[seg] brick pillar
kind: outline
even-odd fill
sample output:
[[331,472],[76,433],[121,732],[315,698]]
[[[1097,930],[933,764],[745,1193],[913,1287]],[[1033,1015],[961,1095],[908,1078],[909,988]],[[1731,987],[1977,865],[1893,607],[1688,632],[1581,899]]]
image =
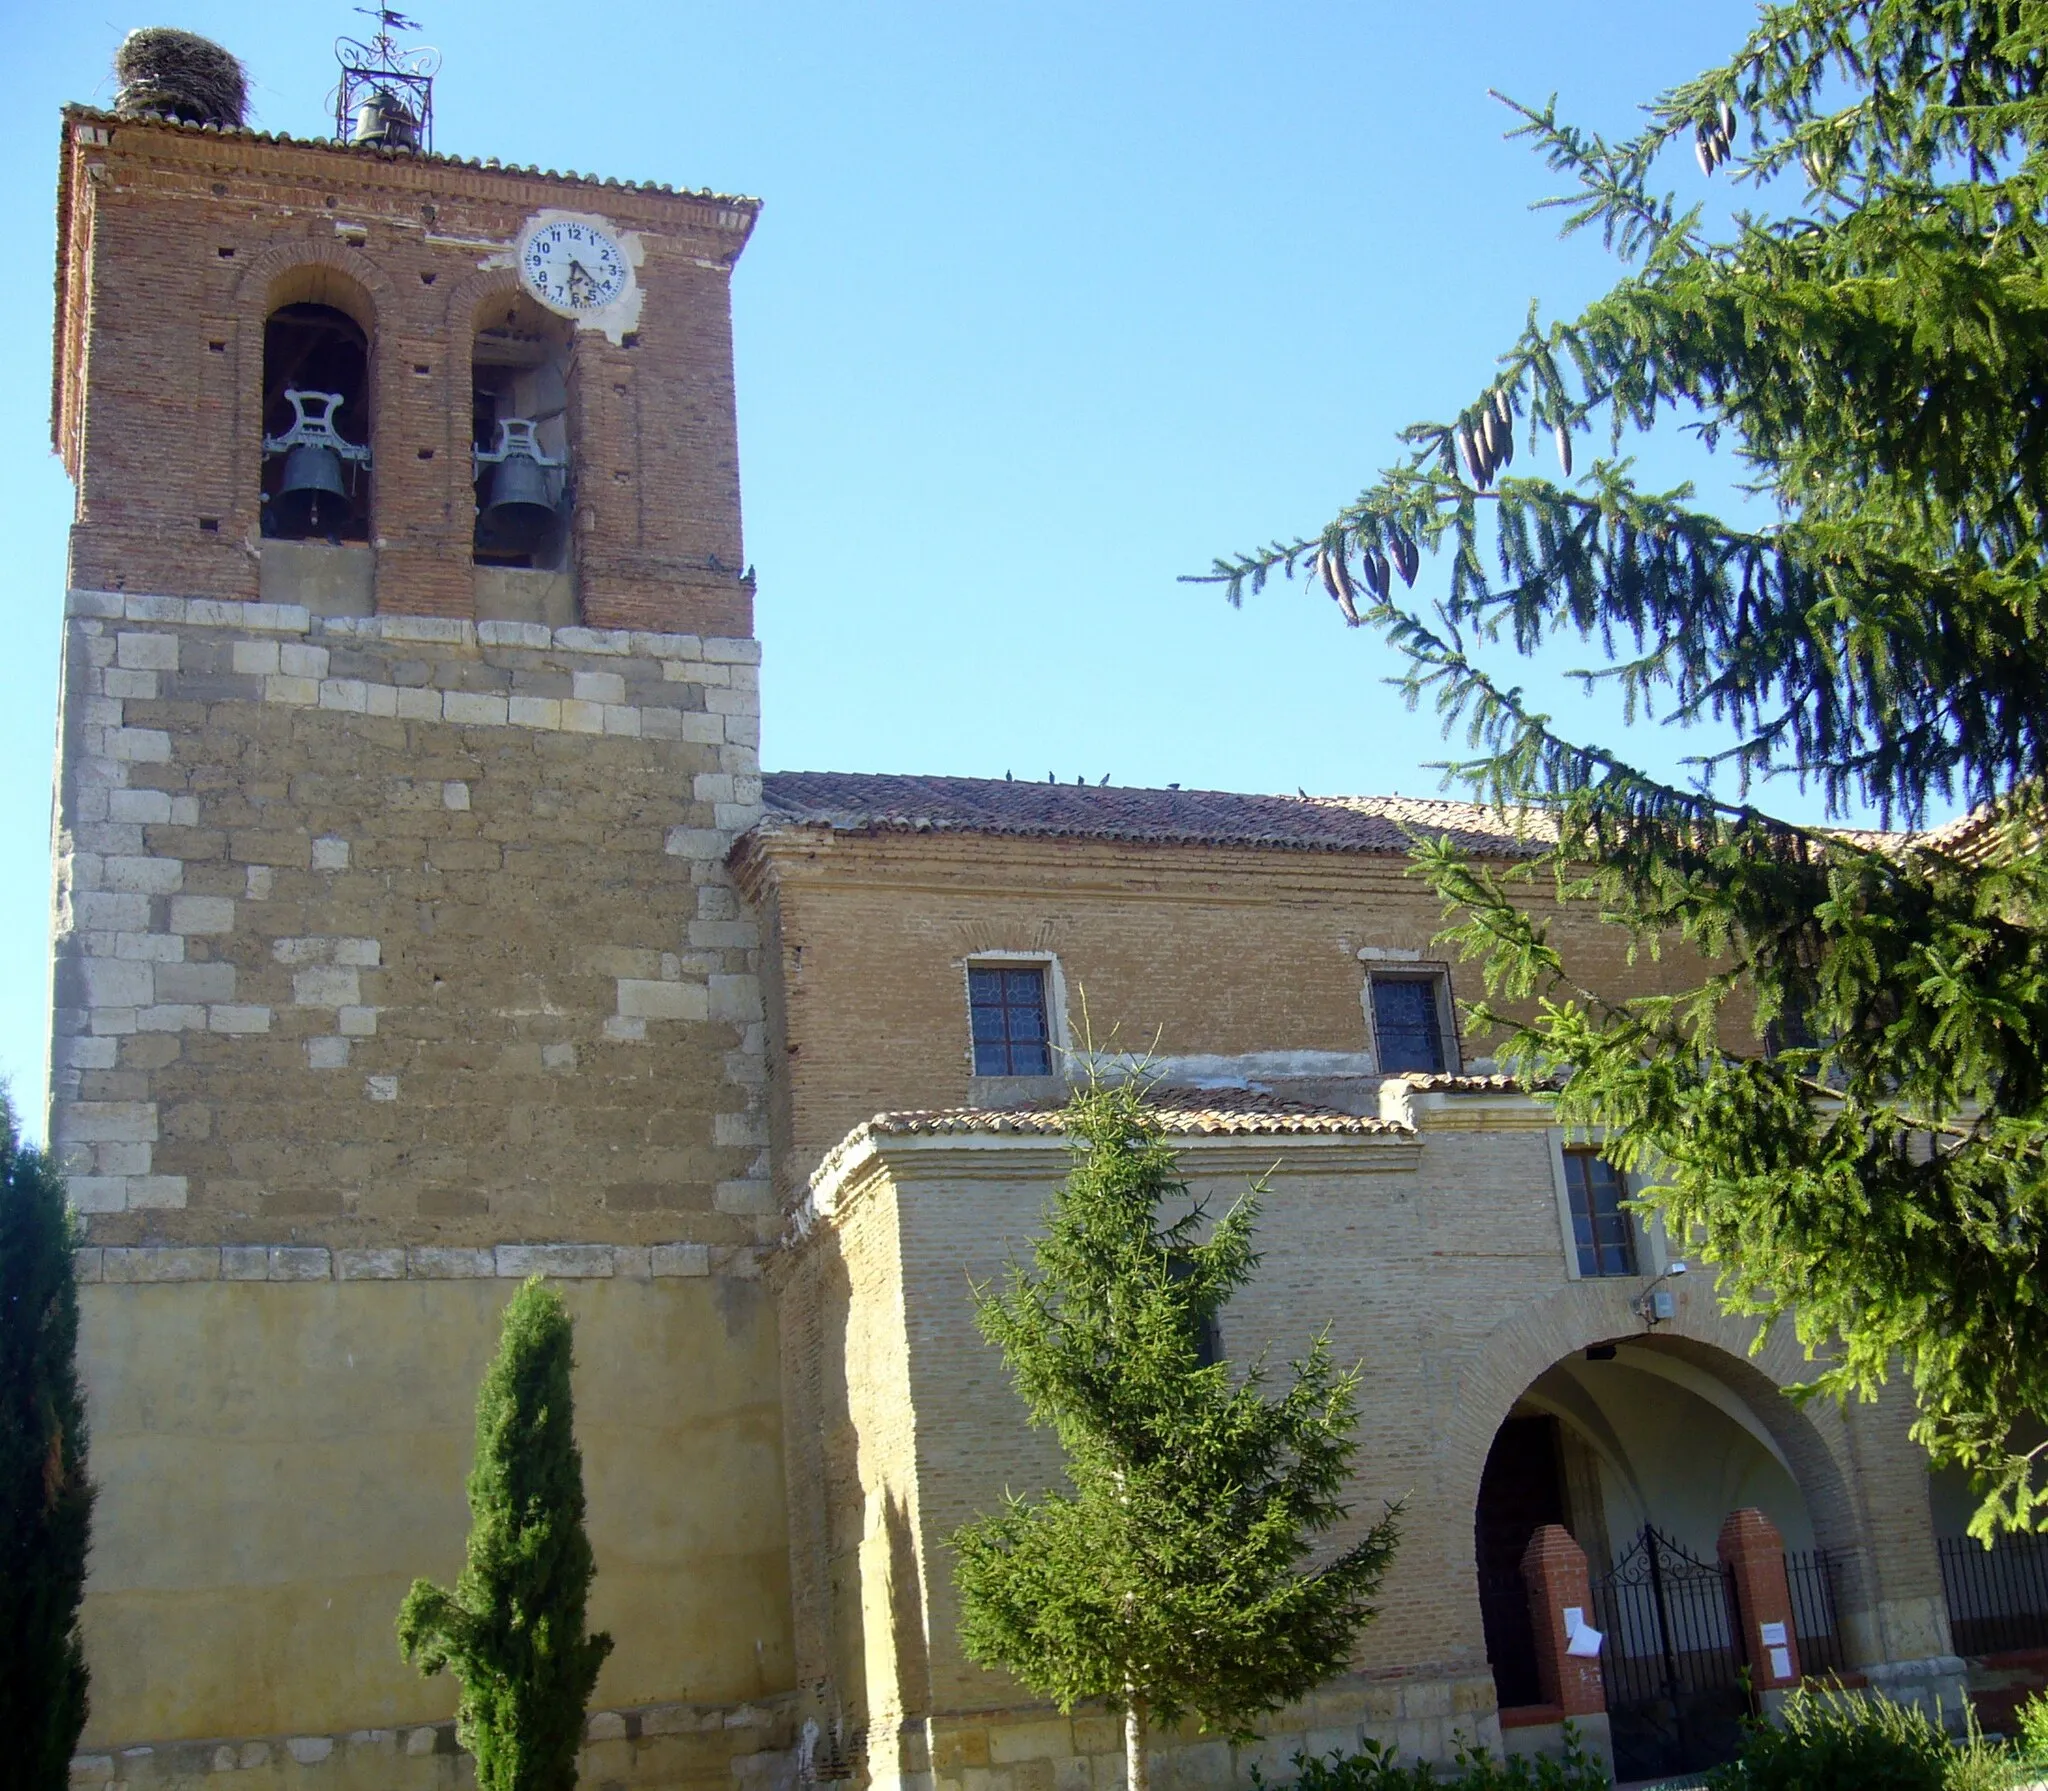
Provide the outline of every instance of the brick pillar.
[[1717,1557],[1732,1570],[1744,1653],[1751,1666],[1751,1681],[1759,1693],[1783,1691],[1800,1678],[1795,1625],[1785,1565],[1782,1535],[1769,1518],[1757,1508],[1741,1508],[1728,1514],[1717,1540]]
[[1521,1573],[1529,1597],[1539,1679],[1544,1702],[1557,1705],[1566,1718],[1605,1714],[1604,1682],[1599,1658],[1568,1655],[1565,1611],[1576,1608],[1585,1622],[1591,1623],[1590,1577],[1586,1556],[1571,1534],[1560,1525],[1544,1525],[1534,1532],[1521,1562]]

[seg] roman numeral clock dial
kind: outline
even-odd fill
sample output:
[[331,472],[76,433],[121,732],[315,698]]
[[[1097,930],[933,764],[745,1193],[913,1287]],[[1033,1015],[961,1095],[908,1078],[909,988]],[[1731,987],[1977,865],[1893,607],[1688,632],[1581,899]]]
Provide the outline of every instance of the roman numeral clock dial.
[[555,218],[534,224],[526,233],[517,255],[522,284],[539,303],[562,316],[583,317],[609,308],[625,296],[632,276],[625,253],[611,232],[593,221]]

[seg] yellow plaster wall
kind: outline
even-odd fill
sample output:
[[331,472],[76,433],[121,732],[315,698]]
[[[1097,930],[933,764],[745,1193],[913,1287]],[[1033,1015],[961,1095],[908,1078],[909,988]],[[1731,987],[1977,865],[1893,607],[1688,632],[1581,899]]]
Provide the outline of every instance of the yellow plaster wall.
[[[1842,1617],[1853,1663],[1918,1660],[1946,1650],[1920,1617],[1932,1562],[1923,1461],[1881,1411],[1792,1404],[1780,1389],[1810,1372],[1794,1339],[1777,1334],[1752,1358],[1753,1326],[1720,1316],[1703,1276],[1677,1285],[1677,1316],[1650,1335],[1629,1306],[1643,1279],[1576,1280],[1555,1197],[1549,1139],[1539,1109],[1481,1102],[1426,1117],[1419,1136],[1179,1138],[1189,1187],[1216,1212],[1265,1175],[1258,1272],[1222,1315],[1224,1349],[1240,1363],[1267,1351],[1276,1371],[1326,1327],[1337,1360],[1361,1366],[1351,1516],[1327,1544],[1339,1547],[1392,1501],[1405,1501],[1401,1544],[1352,1663],[1362,1683],[1430,1687],[1430,1723],[1480,1711],[1490,1690],[1475,1574],[1473,1527],[1481,1469],[1502,1418],[1596,1342],[1621,1340],[1619,1374],[1646,1385],[1621,1414],[1663,1486],[1700,1474],[1691,1439],[1651,1423],[1675,1402],[1707,1413],[1710,1485],[1693,1487],[1699,1525],[1755,1500],[1780,1509],[1796,1544],[1843,1551]],[[835,1559],[798,1554],[799,1607],[859,1597],[867,1649],[806,1647],[802,1678],[832,1674],[827,1700],[870,1712],[872,1782],[913,1784],[918,1761],[908,1731],[882,1733],[891,1701],[927,1731],[931,1770],[943,1781],[990,1765],[988,1723],[1038,1725],[1042,1715],[1011,1681],[969,1663],[958,1644],[959,1602],[944,1540],[961,1521],[1059,1481],[1058,1453],[1046,1433],[1030,1430],[999,1356],[975,1332],[972,1287],[1026,1254],[1068,1155],[1058,1140],[1018,1134],[885,1136],[826,1191],[806,1237],[777,1268],[791,1317],[808,1305],[819,1329],[806,1349],[809,1409],[855,1411],[880,1364],[908,1393],[889,1453],[831,1496],[841,1527]],[[923,1574],[922,1700],[902,1667],[918,1648],[895,1588],[852,1535],[879,1469],[913,1523]],[[879,1440],[888,1414],[879,1408],[854,1421]],[[1441,1754],[1445,1732],[1423,1726],[1419,1746]],[[1424,1724],[1422,1704],[1401,1703],[1396,1722]],[[791,1377],[793,1433],[809,1422]]]
[[[423,1680],[401,1661],[392,1632],[398,1604],[415,1574],[451,1583],[461,1567],[475,1399],[512,1281],[92,1286],[82,1290],[81,1355],[90,1397],[92,1467],[101,1487],[85,1616],[94,1703],[86,1748],[200,1737],[293,1734],[446,1719],[456,1703],[451,1679]],[[576,1324],[578,1422],[597,1571],[590,1620],[616,1637],[593,1707],[685,1699],[720,1704],[773,1694],[791,1686],[787,1548],[774,1312],[761,1282],[709,1276],[690,1280],[563,1283]]]

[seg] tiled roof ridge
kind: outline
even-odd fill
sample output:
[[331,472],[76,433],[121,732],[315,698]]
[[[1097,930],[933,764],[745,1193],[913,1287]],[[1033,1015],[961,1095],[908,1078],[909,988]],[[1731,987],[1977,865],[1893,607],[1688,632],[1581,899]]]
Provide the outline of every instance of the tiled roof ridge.
[[1562,1086],[1560,1079],[1550,1078],[1534,1081],[1524,1077],[1498,1073],[1426,1072],[1396,1072],[1386,1079],[1404,1084],[1414,1093],[1493,1093],[1526,1094],[1542,1091],[1553,1091]]
[[[826,826],[845,833],[921,832],[1255,846],[1316,851],[1406,854],[1418,835],[1448,834],[1465,849],[1533,855],[1555,838],[1553,818],[1540,807],[1513,808],[1442,796],[1278,794],[922,774],[782,770],[764,774],[764,832],[792,826]],[[1912,833],[1850,828],[1833,830],[1844,841],[1890,852],[1917,847],[1968,852],[2001,812],[1991,803],[1933,828]]]
[[[1166,1133],[1208,1135],[1303,1133],[1366,1134],[1405,1131],[1404,1127],[1382,1119],[1276,1096],[1254,1088],[1155,1087],[1146,1092],[1145,1105]],[[848,1143],[863,1137],[997,1133],[1054,1136],[1064,1132],[1065,1103],[1049,1099],[1006,1106],[895,1110],[876,1114],[849,1135]]]
[[446,152],[396,148],[380,144],[357,144],[324,137],[303,137],[249,127],[194,122],[151,111],[119,112],[75,102],[63,107],[63,117],[119,127],[141,125],[226,139],[330,151],[401,162],[517,175],[560,183],[705,200],[724,206],[759,211],[763,202],[757,197],[721,193],[709,188],[689,188],[648,180],[638,181],[499,162],[496,158],[463,157]]
[[1404,854],[1417,834],[1448,832],[1470,847],[1535,852],[1549,833],[1548,819],[1536,811],[1510,811],[1448,798],[1389,796],[1318,796],[1035,782],[1027,780],[886,774],[788,771],[764,776],[764,827],[822,825],[844,832],[935,832],[1134,840],[1194,844],[1245,844],[1296,849]]
[[[1986,801],[1936,827],[1915,836],[1916,843],[1965,860],[1987,861],[2000,853],[2007,824],[2027,815],[2027,804],[2038,800],[2038,792],[2021,788]],[[2039,847],[2043,830],[2038,819],[2031,819],[2022,830],[2030,850]]]

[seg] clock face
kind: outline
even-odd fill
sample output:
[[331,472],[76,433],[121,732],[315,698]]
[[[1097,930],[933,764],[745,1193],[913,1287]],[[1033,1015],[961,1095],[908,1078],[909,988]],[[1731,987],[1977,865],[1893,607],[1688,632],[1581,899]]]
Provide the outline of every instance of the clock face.
[[630,277],[626,257],[615,238],[598,224],[572,219],[552,219],[533,228],[520,251],[519,268],[524,285],[540,303],[560,314],[577,316],[605,309],[624,295]]

